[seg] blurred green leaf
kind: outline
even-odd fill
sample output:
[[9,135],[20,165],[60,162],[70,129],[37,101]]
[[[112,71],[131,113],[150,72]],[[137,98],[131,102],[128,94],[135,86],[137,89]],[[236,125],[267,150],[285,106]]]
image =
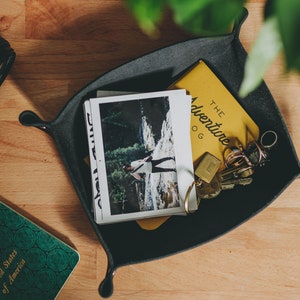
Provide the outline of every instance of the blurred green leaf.
[[264,11],[264,20],[265,20],[270,17],[274,15],[275,7],[275,1],[277,0],[273,1],[275,0],[268,0],[265,2]]
[[244,0],[184,0],[186,1],[178,0],[169,0],[168,2],[174,13],[174,19],[177,24],[190,32],[197,34],[219,34],[228,32],[235,19],[239,16],[242,11],[243,6],[246,1]]
[[169,0],[168,3],[169,5],[172,9],[174,13],[174,17],[175,21],[179,24],[183,23],[191,19],[192,18],[200,11],[206,6],[215,1],[216,0],[184,0],[186,1],[178,0]]
[[[240,95],[245,96],[260,84],[267,69],[279,52],[284,49],[286,61],[287,70],[293,69],[300,72],[300,37],[298,31],[300,28],[300,0],[266,0],[264,6],[264,22],[260,32],[252,47],[246,62],[244,78],[240,90]],[[149,36],[155,37],[158,32],[158,25],[164,13],[164,8],[168,6],[173,12],[174,19],[176,23],[187,31],[195,34],[208,35],[222,34],[226,33],[230,30],[233,23],[239,16],[247,0],[125,0],[130,10],[134,16],[142,30]]]
[[150,36],[154,36],[157,32],[157,25],[160,20],[162,16],[165,2],[164,0],[125,0],[130,10],[137,21],[140,27],[146,34]]
[[276,0],[275,5],[275,13],[278,19],[279,29],[282,38],[286,60],[288,70],[289,69],[294,69],[300,72],[300,32],[299,34],[300,26],[300,0]]
[[264,74],[270,65],[283,48],[281,38],[278,29],[278,21],[276,17],[272,16],[265,20],[265,21],[249,53],[249,55],[246,61],[244,77],[239,93],[241,97],[245,97],[252,91],[259,86],[263,79]]

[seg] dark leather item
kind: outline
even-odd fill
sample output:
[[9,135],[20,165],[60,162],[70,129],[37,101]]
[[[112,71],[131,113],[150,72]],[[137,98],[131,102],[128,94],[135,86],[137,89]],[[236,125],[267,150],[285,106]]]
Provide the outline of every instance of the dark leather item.
[[9,73],[10,70],[15,60],[16,55],[13,49],[11,48],[9,43],[5,39],[0,37],[0,84],[1,86],[3,82]]
[[[264,83],[256,90],[244,99],[238,99],[237,94],[242,80],[245,61],[247,55],[239,39],[240,27],[247,15],[246,9],[243,16],[236,25],[232,33],[217,37],[197,38],[166,47],[136,59],[100,76],[72,97],[54,120],[50,122],[45,122],[32,112],[26,111],[20,115],[20,121],[23,125],[36,127],[48,133],[53,137],[85,211],[101,243],[106,251],[108,259],[107,274],[99,288],[99,293],[104,297],[110,296],[113,291],[113,273],[119,267],[125,265],[154,259],[179,252],[192,247],[198,246],[220,236],[239,225],[260,211],[272,202],[300,173],[299,162],[285,124],[272,96]],[[256,171],[254,181],[251,185],[224,192],[216,198],[201,202],[199,210],[195,213],[187,217],[173,216],[155,231],[144,231],[135,221],[123,223],[104,225],[97,225],[93,220],[93,215],[91,211],[92,195],[89,169],[83,159],[88,155],[87,140],[82,106],[83,100],[96,96],[96,89],[144,92],[164,90],[201,58],[211,67],[248,113],[260,127],[261,133],[272,128],[278,135],[278,145],[272,149],[270,160],[265,166]]]

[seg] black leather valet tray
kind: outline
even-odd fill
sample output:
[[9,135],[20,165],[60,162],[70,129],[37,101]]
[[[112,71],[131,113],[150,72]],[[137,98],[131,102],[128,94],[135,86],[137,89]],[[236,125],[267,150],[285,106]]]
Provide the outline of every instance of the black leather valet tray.
[[[243,99],[239,99],[237,95],[242,80],[245,61],[247,54],[240,42],[239,37],[240,28],[247,15],[246,9],[243,16],[230,34],[215,37],[195,38],[166,47],[140,57],[102,75],[86,86],[70,99],[62,110],[52,122],[44,122],[34,113],[30,111],[24,111],[20,116],[20,121],[23,125],[36,127],[49,134],[53,137],[83,207],[108,257],[108,263],[106,276],[100,285],[99,292],[102,297],[109,297],[113,291],[113,274],[118,267],[126,265],[155,259],[179,252],[205,243],[233,229],[250,218],[270,204],[300,173],[299,161],[296,154],[284,121],[266,85],[262,83],[260,87]],[[157,229],[150,231],[144,230],[134,221],[105,225],[98,225],[94,222],[91,207],[92,197],[90,171],[84,160],[88,153],[88,146],[82,104],[85,99],[96,96],[96,90],[109,90],[143,92],[164,90],[200,59],[206,60],[243,107],[259,126],[261,131],[274,130],[278,136],[278,142],[272,151],[270,161],[262,168],[256,171],[254,182],[244,188],[224,191],[216,198],[201,202],[199,209],[196,213],[186,217],[173,216]]]

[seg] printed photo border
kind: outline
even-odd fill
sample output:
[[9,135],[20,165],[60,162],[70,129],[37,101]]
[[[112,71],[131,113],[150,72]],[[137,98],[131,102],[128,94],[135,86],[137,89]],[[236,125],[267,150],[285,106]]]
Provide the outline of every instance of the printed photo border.
[[[99,183],[99,187],[102,205],[102,209],[97,211],[95,218],[97,223],[107,223],[153,217],[178,214],[185,214],[184,205],[183,201],[188,188],[194,180],[192,158],[190,139],[190,111],[191,97],[187,95],[185,90],[170,91],[147,93],[114,96],[95,98],[89,100],[94,136],[95,147],[96,151],[98,178],[100,178]],[[137,100],[142,101],[153,99],[161,98],[165,96],[168,100],[171,117],[172,128],[174,140],[174,149],[176,165],[176,170],[180,204],[178,207],[160,209],[156,209],[122,214],[111,214],[111,209],[107,176],[105,152],[104,148],[105,144],[104,140],[105,134],[111,134],[103,132],[103,128],[101,124],[101,109],[102,105],[112,103],[126,103],[126,101],[133,101]],[[192,206],[196,206],[196,193],[194,188],[190,197],[194,200]]]

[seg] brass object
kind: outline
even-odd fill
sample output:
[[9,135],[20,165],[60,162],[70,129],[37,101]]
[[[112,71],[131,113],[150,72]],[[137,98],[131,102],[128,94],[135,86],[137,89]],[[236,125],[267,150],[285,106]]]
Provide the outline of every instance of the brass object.
[[[188,191],[187,196],[188,196],[192,187],[195,186],[199,203],[201,199],[208,199],[216,197],[220,194],[222,190],[229,190],[239,185],[244,186],[251,184],[253,180],[252,176],[257,166],[262,167],[269,158],[269,149],[273,147],[277,142],[277,134],[273,131],[266,131],[262,136],[260,142],[252,141],[247,145],[245,151],[241,144],[229,147],[224,153],[225,169],[220,169],[221,165],[221,161],[209,152],[207,152],[202,156],[200,161],[195,170],[195,180]],[[187,200],[185,200],[185,209],[187,213],[190,213]]]
[[220,160],[208,152],[206,152],[201,159],[201,160],[197,167],[196,166],[195,174],[197,177],[207,183],[210,183],[220,168],[221,162]]
[[217,173],[209,183],[202,181],[196,185],[197,196],[201,199],[208,199],[216,197],[219,195],[222,189],[221,186],[221,178],[219,175],[219,173]]

